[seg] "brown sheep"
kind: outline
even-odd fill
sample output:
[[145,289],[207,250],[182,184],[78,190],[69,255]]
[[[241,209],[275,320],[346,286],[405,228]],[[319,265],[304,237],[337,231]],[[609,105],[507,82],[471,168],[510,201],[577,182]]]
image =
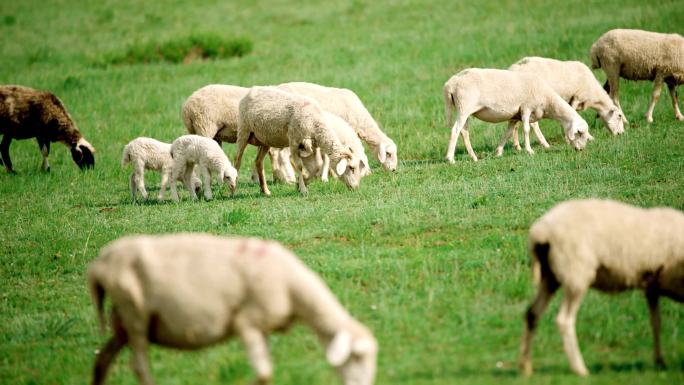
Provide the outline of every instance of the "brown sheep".
[[62,103],[56,96],[49,92],[16,85],[0,85],[0,134],[2,138],[0,145],[1,164],[3,164],[8,172],[14,173],[9,154],[9,147],[12,139],[23,139],[36,138],[43,157],[42,170],[49,171],[50,167],[47,159],[51,142],[59,141],[70,147],[73,159],[81,169],[94,167],[94,155],[95,149],[83,137]]

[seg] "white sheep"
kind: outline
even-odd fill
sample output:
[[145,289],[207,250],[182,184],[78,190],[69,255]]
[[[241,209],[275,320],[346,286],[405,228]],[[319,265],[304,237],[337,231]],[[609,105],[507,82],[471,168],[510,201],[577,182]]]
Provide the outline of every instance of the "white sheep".
[[[185,135],[178,138],[172,143],[170,152],[173,159],[173,166],[170,180],[174,181],[182,176],[185,185],[194,200],[198,198],[192,186],[191,178],[195,164],[203,179],[204,197],[208,200],[212,200],[211,181],[213,174],[220,183],[226,183],[231,190],[231,194],[234,193],[237,181],[237,172],[217,142],[212,139],[196,135]],[[171,183],[171,193],[173,201],[179,201],[175,183]]]
[[[577,111],[583,111],[590,108],[596,111],[608,130],[614,135],[622,134],[624,130],[623,115],[621,110],[616,106],[590,70],[584,63],[577,61],[562,61],[554,59],[538,57],[525,57],[508,68],[513,71],[532,73],[546,81],[556,93],[557,93]],[[538,126],[538,122],[533,122],[532,128],[542,145],[547,148],[549,147]],[[516,149],[520,149],[516,128],[513,136]]]
[[447,126],[451,126],[452,108],[456,109],[458,116],[452,128],[446,158],[451,163],[455,163],[454,156],[458,135],[462,135],[468,153],[473,160],[477,162],[477,157],[472,148],[467,127],[467,119],[472,115],[481,120],[492,123],[508,121],[508,128],[497,148],[497,154],[501,153],[504,145],[511,136],[518,121],[522,121],[525,135],[525,149],[530,154],[534,154],[529,141],[530,123],[545,118],[557,120],[561,123],[566,137],[573,148],[580,150],[584,148],[588,140],[593,139],[589,133],[586,121],[543,80],[531,74],[506,70],[470,68],[462,71],[451,77],[444,85],[444,97]]
[[373,153],[386,170],[395,171],[398,163],[397,152],[397,147],[393,140],[384,133],[355,93],[348,89],[322,86],[314,83],[299,82],[283,83],[277,87],[287,91],[309,97],[317,101],[323,109],[341,117],[355,130],[358,135],[370,148]]
[[[129,142],[124,148],[121,162],[122,168],[131,163],[134,169],[129,180],[130,190],[132,199],[136,200],[136,191],[139,191],[142,196],[145,200],[149,197],[145,188],[144,177],[145,170],[152,170],[160,172],[161,176],[161,183],[158,197],[159,201],[164,199],[164,194],[169,183],[169,179],[173,165],[173,160],[170,153],[171,148],[171,144],[162,142],[155,139],[144,137],[139,137]],[[192,174],[192,186],[196,193],[201,187],[201,182],[194,172]]]
[[679,109],[676,91],[676,86],[684,83],[684,37],[678,34],[668,34],[628,29],[614,29],[605,33],[592,45],[590,54],[593,68],[602,68],[608,77],[605,86],[614,102],[622,110],[619,99],[619,77],[629,80],[649,80],[654,82],[651,100],[646,113],[647,122],[653,122],[653,110],[660,96],[663,82],[667,84],[671,98],[676,120],[684,120],[684,116]]
[[[361,177],[369,175],[371,171],[367,157],[365,153],[363,145],[355,131],[347,122],[338,116],[324,110],[324,117],[329,127],[332,128],[343,146],[347,147],[351,153],[360,159],[360,166]],[[309,177],[314,176],[320,177],[324,182],[328,180],[329,169],[330,160],[328,155],[321,152],[317,146],[315,153],[312,156],[302,159],[304,167]],[[334,173],[332,174],[337,177]]]
[[113,360],[126,344],[131,348],[131,365],[140,383],[147,385],[154,384],[149,369],[148,347],[150,343],[168,347],[194,350],[218,343],[234,336],[241,339],[256,375],[258,385],[271,383],[273,368],[269,355],[267,338],[272,332],[285,331],[298,320],[311,327],[326,350],[327,361],[336,369],[344,385],[373,385],[376,368],[377,343],[372,333],[349,314],[317,274],[308,269],[294,254],[278,243],[252,238],[227,238],[204,234],[175,234],[156,236],[129,236],[114,241],[103,247],[98,258],[91,263],[87,272],[88,287],[96,308],[101,328],[105,328],[103,304],[105,296],[109,296],[112,302],[111,317],[113,335],[98,354],[94,366],[94,385],[101,385]]
[[337,173],[348,188],[357,189],[360,184],[360,159],[349,151],[340,141],[332,128],[328,126],[323,111],[315,101],[306,97],[284,91],[274,87],[257,87],[252,88],[248,94],[240,101],[237,148],[235,167],[239,169],[242,156],[247,143],[260,146],[255,163],[262,192],[266,195],[270,195],[263,172],[263,158],[270,147],[282,148],[289,147],[296,172],[300,174],[299,183],[299,192],[307,195],[308,191],[301,174],[303,166],[302,159],[313,155],[316,147],[320,147],[322,152],[329,155]]
[[556,320],[572,370],[581,376],[588,374],[578,346],[575,330],[575,320],[582,299],[590,287],[603,291],[614,292],[637,288],[645,291],[649,306],[650,318],[654,339],[654,358],[657,365],[664,365],[660,344],[660,321],[658,302],[659,296],[666,296],[680,302],[684,301],[684,213],[670,208],[660,208],[644,209],[609,200],[588,199],[570,201],[558,204],[534,223],[529,230],[529,250],[531,255],[534,278],[539,290],[527,311],[525,331],[522,339],[520,365],[525,374],[532,374],[532,366],[530,358],[532,338],[539,319],[557,289],[562,287],[563,297]]
[[[210,84],[199,89],[192,93],[184,103],[182,107],[182,118],[188,133],[213,138],[221,145],[221,142],[235,143],[237,139],[237,130],[239,107],[239,102],[248,92],[249,88],[231,85],[215,84]],[[294,170],[287,154],[279,155],[276,150],[269,153],[271,160],[274,181],[278,181],[290,184],[296,181]]]

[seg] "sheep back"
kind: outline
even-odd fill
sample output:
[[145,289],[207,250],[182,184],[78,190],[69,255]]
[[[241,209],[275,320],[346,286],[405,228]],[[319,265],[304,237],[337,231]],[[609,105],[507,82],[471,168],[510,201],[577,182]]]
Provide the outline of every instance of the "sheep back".
[[196,90],[184,103],[182,107],[182,118],[188,133],[209,137],[232,143],[237,141],[237,131],[239,103],[249,90],[248,88],[236,86],[219,84],[211,84]]

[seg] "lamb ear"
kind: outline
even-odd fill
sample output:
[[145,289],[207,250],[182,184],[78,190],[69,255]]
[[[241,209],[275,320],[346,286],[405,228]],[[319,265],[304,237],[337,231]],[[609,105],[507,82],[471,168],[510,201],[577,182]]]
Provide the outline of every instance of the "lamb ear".
[[334,367],[338,367],[347,361],[352,351],[352,338],[350,333],[346,331],[339,331],[335,336],[326,349],[326,360]]
[[352,350],[354,354],[359,355],[363,355],[367,354],[371,352],[375,349],[375,344],[372,340],[365,338],[358,340],[353,343],[353,348]]
[[301,142],[299,146],[299,156],[303,158],[306,158],[312,156],[314,152],[312,140],[310,139],[305,139]]
[[380,143],[378,157],[378,159],[380,163],[384,163],[386,161],[386,157],[387,147],[385,143]]
[[340,176],[344,173],[347,166],[348,162],[346,158],[342,158],[337,164],[335,168],[336,173]]
[[587,140],[591,141],[595,139],[594,138],[588,131],[586,132]]

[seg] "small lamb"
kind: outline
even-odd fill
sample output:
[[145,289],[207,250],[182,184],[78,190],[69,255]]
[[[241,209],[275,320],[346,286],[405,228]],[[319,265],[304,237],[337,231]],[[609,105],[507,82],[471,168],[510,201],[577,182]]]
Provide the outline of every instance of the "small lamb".
[[607,292],[617,292],[636,288],[644,290],[648,303],[654,339],[654,356],[656,364],[664,365],[660,342],[660,320],[658,301],[660,296],[665,296],[684,303],[684,213],[670,208],[661,208],[644,209],[609,200],[586,199],[569,201],[557,205],[535,222],[529,230],[529,251],[531,255],[534,280],[538,287],[537,295],[527,311],[525,329],[521,345],[520,367],[524,374],[529,375],[533,372],[530,357],[532,339],[539,319],[557,289],[562,288],[563,297],[556,321],[562,337],[564,349],[573,371],[580,375],[587,375],[588,371],[580,353],[575,332],[575,320],[583,297],[590,287]]
[[[161,173],[161,184],[158,196],[158,200],[163,200],[173,165],[173,160],[170,153],[171,145],[151,138],[143,137],[139,137],[129,142],[124,148],[121,162],[122,168],[129,164],[133,164],[134,170],[130,177],[129,185],[132,199],[136,200],[136,189],[146,201],[148,198],[148,194],[145,188],[144,179],[144,174],[145,170],[153,170]],[[198,192],[202,185],[200,180],[193,171],[192,176],[192,185],[195,192]]]
[[[173,182],[182,176],[185,185],[193,199],[198,199],[191,182],[191,177],[196,164],[203,178],[204,196],[206,200],[212,200],[211,181],[212,173],[218,181],[226,183],[231,190],[231,195],[235,191],[237,180],[237,172],[217,142],[212,139],[196,135],[185,135],[178,138],[172,143],[170,152],[173,159],[173,166],[171,176]],[[171,183],[171,193],[173,201],[179,201],[175,183]]]
[[543,80],[531,74],[506,70],[470,68],[462,71],[451,77],[444,85],[444,97],[447,126],[451,125],[453,107],[457,110],[458,116],[452,128],[446,158],[453,165],[456,145],[459,134],[463,135],[464,142],[469,155],[476,162],[477,157],[472,148],[467,127],[467,119],[472,115],[481,120],[492,123],[508,121],[508,128],[497,150],[498,155],[512,134],[518,121],[522,121],[525,135],[525,149],[530,154],[534,154],[529,141],[530,123],[545,118],[558,120],[564,129],[566,138],[574,149],[581,150],[586,146],[587,141],[593,139],[589,133],[587,122]]
[[[608,130],[614,135],[624,133],[623,115],[621,110],[616,106],[590,70],[584,63],[577,61],[562,61],[554,59],[538,57],[525,57],[509,67],[509,70],[535,74],[547,82],[553,90],[557,93],[577,111],[583,111],[590,108],[596,111]],[[547,149],[549,146],[538,127],[538,121],[530,124],[540,142]],[[516,149],[520,149],[516,128],[513,136]]]
[[[356,189],[360,184],[360,159],[347,149],[340,141],[332,128],[328,126],[322,110],[314,100],[273,87],[263,87],[255,86],[240,102],[237,148],[235,165],[238,169],[247,143],[260,146],[255,163],[262,192],[266,195],[270,195],[263,171],[263,158],[270,147],[282,148],[289,147],[296,172],[302,174],[302,159],[313,155],[316,147],[320,147],[322,152],[329,155],[337,173],[349,188]],[[305,196],[308,192],[302,177],[300,177],[299,190]]]
[[607,80],[604,86],[617,106],[622,110],[619,99],[619,77],[629,80],[649,80],[654,82],[654,87],[646,115],[647,122],[653,122],[653,110],[660,96],[663,82],[668,85],[676,120],[684,120],[684,116],[680,111],[677,98],[676,87],[684,82],[684,37],[678,34],[668,34],[629,29],[614,29],[605,33],[592,45],[590,54],[593,68],[602,68],[606,74]]
[[37,141],[43,157],[42,171],[50,171],[50,166],[48,160],[51,142],[60,141],[70,148],[73,161],[82,169],[93,168],[95,148],[85,140],[61,101],[53,93],[16,85],[0,85],[0,134],[2,138],[0,145],[0,165],[4,165],[6,170],[10,173],[15,173],[9,154],[9,147],[13,139],[21,140],[35,137]]
[[278,243],[252,238],[227,238],[204,234],[175,234],[156,236],[129,236],[114,241],[103,247],[98,258],[91,263],[87,272],[88,289],[94,301],[101,329],[105,329],[104,300],[107,295],[111,300],[111,326],[113,335],[97,355],[94,366],[93,385],[101,385],[113,360],[126,344],[131,348],[131,364],[140,384],[153,385],[153,380],[149,368],[148,347],[150,343],[173,348],[197,350],[233,337],[240,337],[257,377],[257,384],[271,384],[273,373],[267,339],[270,333],[286,330],[298,320],[312,328],[325,349],[327,361],[336,369],[344,385],[372,385],[375,377],[378,346],[372,333],[349,314],[317,274],[308,269],[294,254]]
[[[239,102],[248,92],[249,88],[237,86],[220,84],[210,84],[199,89],[192,93],[184,103],[182,107],[182,118],[188,133],[213,138],[221,145],[221,142],[235,143],[237,139],[237,131],[239,107]],[[274,181],[279,181],[287,184],[296,182],[294,170],[289,158],[289,154],[280,155],[275,151],[270,153]]]
[[381,129],[355,93],[348,89],[322,86],[314,83],[298,82],[280,84],[278,88],[294,93],[312,98],[318,102],[321,108],[342,118],[353,128],[361,139],[368,144],[373,153],[386,170],[396,171],[398,161],[396,144]]

